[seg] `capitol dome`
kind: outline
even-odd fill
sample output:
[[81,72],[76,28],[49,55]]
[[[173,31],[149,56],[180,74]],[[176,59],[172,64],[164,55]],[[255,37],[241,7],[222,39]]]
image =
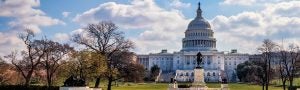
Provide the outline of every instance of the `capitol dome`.
[[190,22],[188,26],[188,30],[196,30],[194,29],[200,30],[207,29],[211,29],[211,27],[208,21],[207,21],[203,18],[196,18]]
[[186,31],[185,32],[185,36],[182,40],[182,51],[216,51],[216,40],[214,37],[214,33],[212,29],[211,30],[211,26],[208,21],[203,18],[202,15],[202,11],[200,7],[200,1],[198,4],[197,14],[194,20],[193,20],[189,23]]
[[208,21],[205,20],[202,16],[202,11],[200,7],[200,3],[197,10],[197,15],[194,20],[191,21],[188,25],[188,30],[195,30],[196,28],[196,30],[211,29],[211,27]]

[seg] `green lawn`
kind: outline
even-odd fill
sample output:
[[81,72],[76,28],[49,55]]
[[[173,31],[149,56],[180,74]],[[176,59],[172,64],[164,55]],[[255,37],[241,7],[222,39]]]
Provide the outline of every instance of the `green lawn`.
[[[262,90],[262,86],[257,85],[245,84],[231,83],[229,85],[230,90]],[[269,86],[269,90],[282,90],[282,87],[279,87]]]
[[[113,86],[113,90],[167,90],[168,86],[168,84],[166,83],[156,83],[158,84],[152,83],[147,83],[137,84],[131,83],[127,83],[122,85],[117,86]],[[230,90],[261,90],[262,87],[258,85],[242,84],[234,83],[230,83],[229,86]],[[220,84],[218,83],[207,83],[207,86],[210,88],[219,88],[220,86]],[[271,86],[270,85],[269,90],[282,90],[282,88],[281,87],[277,87]],[[104,88],[106,88],[105,86]]]
[[[277,80],[273,80],[269,83],[277,85],[282,85],[281,79],[275,79]],[[293,84],[295,86],[300,86],[300,78],[295,78]],[[289,81],[287,81],[286,83],[287,87],[289,85]]]
[[166,83],[156,83],[158,84],[152,83],[147,83],[139,84],[135,84],[129,83],[131,84],[125,84],[121,86],[116,87],[115,85],[112,89],[115,90],[167,90],[168,86],[168,84]]

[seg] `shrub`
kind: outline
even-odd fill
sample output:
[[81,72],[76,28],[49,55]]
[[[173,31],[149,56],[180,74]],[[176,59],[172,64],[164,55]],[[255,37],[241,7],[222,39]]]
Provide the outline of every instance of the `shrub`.
[[192,86],[188,84],[180,84],[179,83],[178,88],[190,88]]
[[53,86],[49,87],[45,86],[29,86],[25,87],[27,86],[17,85],[1,85],[0,88],[0,90],[59,90],[59,86]]
[[297,90],[297,87],[299,90],[300,86],[291,86],[293,87],[289,87],[288,90]]

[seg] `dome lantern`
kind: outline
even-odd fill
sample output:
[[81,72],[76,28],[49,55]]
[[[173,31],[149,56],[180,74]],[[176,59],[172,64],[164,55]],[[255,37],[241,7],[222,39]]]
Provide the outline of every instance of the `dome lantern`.
[[201,3],[199,1],[198,4],[197,14],[196,18],[202,18],[200,19],[204,18],[202,16]]

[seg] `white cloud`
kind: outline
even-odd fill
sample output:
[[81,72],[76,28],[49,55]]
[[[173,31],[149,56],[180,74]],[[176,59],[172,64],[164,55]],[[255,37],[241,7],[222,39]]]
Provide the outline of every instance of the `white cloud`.
[[12,18],[12,20],[7,23],[8,27],[8,30],[3,30],[3,32],[0,32],[0,39],[1,37],[0,46],[0,56],[6,55],[10,53],[12,51],[18,50],[19,51],[23,49],[24,49],[24,45],[22,41],[18,38],[18,34],[26,29],[31,29],[36,33],[37,33],[41,32],[40,27],[45,26],[49,26],[59,24],[64,24],[64,22],[63,22],[58,19],[52,18],[46,15],[46,13],[39,9],[37,8],[41,5],[39,0],[0,0],[0,17],[8,18]]
[[112,21],[118,25],[122,29],[131,29],[144,30],[138,37],[128,37],[135,42],[136,46],[136,53],[143,53],[156,52],[161,50],[165,48],[171,51],[178,51],[181,47],[181,40],[184,36],[184,32],[189,21],[184,17],[180,11],[175,9],[169,10],[160,7],[152,0],[134,0],[129,4],[118,4],[114,2],[109,2],[101,4],[97,7],[91,9],[87,11],[82,14],[77,15],[73,21],[84,24],[89,23],[95,23],[104,20],[108,20]]
[[53,40],[56,41],[61,42],[65,42],[69,40],[70,38],[68,34],[66,33],[56,33],[54,36]]
[[273,4],[276,3],[282,2],[293,1],[298,1],[296,0],[224,0],[224,1],[219,3],[222,5],[233,5],[246,6],[250,6],[261,5],[273,3]]
[[14,29],[21,29],[28,28],[33,29],[36,33],[40,32],[40,26],[49,26],[57,24],[64,24],[64,22],[60,21],[60,20],[49,17],[42,11],[39,9],[35,9],[40,5],[40,1],[38,0],[2,0],[0,4],[0,17],[11,17],[16,19],[10,22],[9,23],[10,27],[11,27]]
[[[184,36],[184,31],[185,31],[190,20],[185,17],[180,11],[176,9],[168,10],[157,6],[155,2],[151,0],[146,0],[142,1],[138,0],[134,0],[129,4],[118,4],[114,2],[110,2],[101,4],[97,7],[91,9],[83,13],[76,16],[73,20],[84,25],[88,23],[95,23],[99,21],[106,20],[110,20],[117,24],[123,30],[133,29],[138,30],[144,30],[136,37],[128,37],[132,40],[136,43],[136,53],[142,53],[157,52],[163,49],[167,49],[170,51],[178,51],[181,47],[181,41]],[[263,39],[269,38],[277,42],[283,38],[288,43],[292,42],[297,43],[296,41],[300,39],[298,35],[300,34],[300,12],[299,1],[280,2],[266,4],[261,11],[250,12],[245,11],[231,16],[225,16],[219,15],[214,18],[211,23],[215,32],[215,36],[217,39],[217,47],[220,51],[233,49],[233,48],[237,49],[241,52],[251,53],[255,53],[257,48],[261,43]]]
[[225,1],[220,4],[231,5],[242,5],[249,6],[255,3],[257,0],[223,0]]
[[0,57],[7,55],[11,53],[11,51],[17,51],[15,50],[19,51],[24,49],[25,47],[22,41],[22,40],[19,39],[17,35],[14,34],[17,32],[5,33],[0,32],[0,39],[1,37],[0,44]]
[[63,17],[68,17],[71,12],[62,12]]
[[[220,15],[215,17],[212,21],[212,23],[216,32],[215,33],[218,41],[217,45],[225,49],[229,49],[233,47],[237,48],[245,52],[254,53],[262,41],[264,39],[268,38],[278,42],[284,39],[286,44],[289,43],[300,43],[295,41],[300,40],[299,36],[300,32],[300,19],[299,15],[300,15],[299,9],[300,9],[299,5],[300,1],[291,1],[287,2],[283,2],[274,4],[267,4],[263,10],[259,12],[244,12],[234,15],[227,17]],[[225,45],[227,47],[222,47]]]
[[171,4],[170,5],[171,7],[178,8],[188,8],[192,5],[189,3],[184,3],[179,0],[172,0]]

